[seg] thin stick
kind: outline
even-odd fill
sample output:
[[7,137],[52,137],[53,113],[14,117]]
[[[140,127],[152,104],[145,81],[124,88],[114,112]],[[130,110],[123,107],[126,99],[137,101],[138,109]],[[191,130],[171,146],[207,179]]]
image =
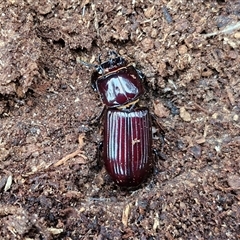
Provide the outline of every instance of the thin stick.
[[238,22],[227,26],[223,29],[212,33],[204,34],[202,35],[207,38],[208,37],[214,36],[220,34],[228,34],[235,30],[236,30],[240,29],[240,22]]

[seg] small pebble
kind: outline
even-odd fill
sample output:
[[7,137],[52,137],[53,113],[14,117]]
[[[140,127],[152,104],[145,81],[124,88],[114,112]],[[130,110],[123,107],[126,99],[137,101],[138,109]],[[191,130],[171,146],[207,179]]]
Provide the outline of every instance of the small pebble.
[[191,117],[190,113],[188,113],[184,107],[181,107],[180,110],[180,116],[184,121],[189,122],[191,121]]

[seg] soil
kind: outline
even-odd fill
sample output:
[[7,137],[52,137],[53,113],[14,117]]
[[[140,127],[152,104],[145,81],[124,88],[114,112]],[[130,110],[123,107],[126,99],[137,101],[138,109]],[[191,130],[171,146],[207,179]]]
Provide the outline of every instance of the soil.
[[[240,1],[205,1],[167,0],[147,1],[138,0],[128,1],[91,0],[37,1],[9,0],[0,2],[0,21],[1,27],[0,52],[0,239],[175,239],[240,239],[240,76]],[[147,78],[145,85],[146,93],[139,104],[149,107],[155,114],[165,133],[164,145],[159,139],[154,140],[154,148],[158,149],[152,173],[138,189],[132,190],[121,189],[112,182],[98,156],[98,146],[102,139],[102,124],[92,124],[91,120],[101,112],[102,104],[97,93],[92,90],[90,80],[93,69],[85,66],[81,61],[96,64],[100,53],[102,59],[107,59],[107,52],[113,49],[143,71]]]

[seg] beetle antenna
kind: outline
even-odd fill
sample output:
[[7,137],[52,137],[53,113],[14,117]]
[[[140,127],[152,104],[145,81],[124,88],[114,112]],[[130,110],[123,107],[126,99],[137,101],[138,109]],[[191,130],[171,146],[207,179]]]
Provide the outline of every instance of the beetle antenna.
[[94,64],[88,63],[79,59],[77,59],[77,62],[82,64],[88,67],[95,68],[97,69],[99,66]]

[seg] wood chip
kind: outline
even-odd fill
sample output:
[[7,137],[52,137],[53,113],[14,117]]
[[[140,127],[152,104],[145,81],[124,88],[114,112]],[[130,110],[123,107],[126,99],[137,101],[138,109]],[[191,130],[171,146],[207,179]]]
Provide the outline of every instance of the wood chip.
[[240,39],[240,32],[236,32],[234,35],[235,38]]
[[122,218],[122,222],[125,227],[127,227],[128,223],[128,221],[130,210],[130,204],[127,204],[124,209],[123,211]]
[[57,235],[63,232],[63,229],[59,228],[55,228],[51,227],[52,228],[47,228],[47,229],[51,234],[56,235]]
[[7,180],[6,184],[4,188],[4,192],[8,191],[11,187],[12,183],[12,175],[9,175],[7,179]]
[[156,231],[159,227],[160,226],[159,215],[157,212],[156,215],[154,218],[153,230]]

